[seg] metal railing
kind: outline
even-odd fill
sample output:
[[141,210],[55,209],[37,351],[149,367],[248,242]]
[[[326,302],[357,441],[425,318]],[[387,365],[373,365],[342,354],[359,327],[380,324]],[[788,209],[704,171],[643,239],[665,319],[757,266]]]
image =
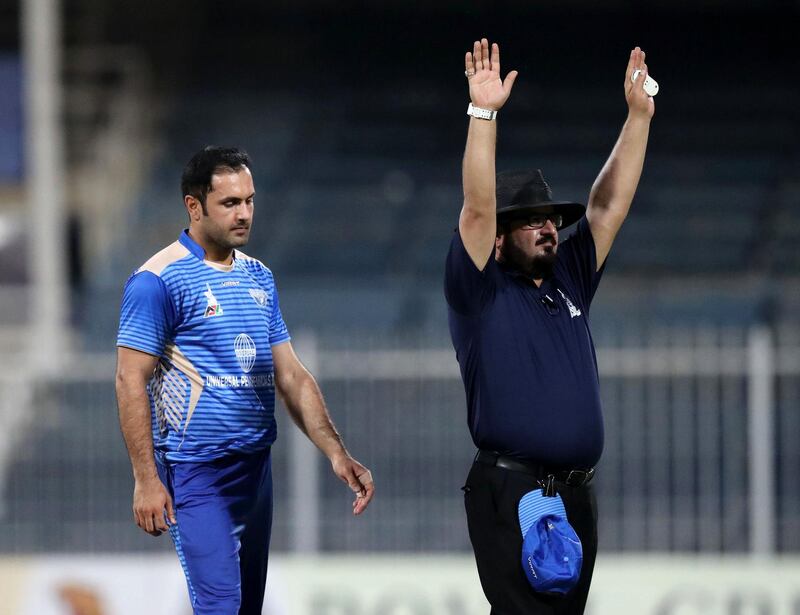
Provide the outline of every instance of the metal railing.
[[[800,551],[800,496],[795,484],[800,471],[800,414],[800,332],[796,329],[672,329],[645,332],[628,330],[597,335],[607,442],[596,480],[600,514],[600,545],[606,551],[718,552],[763,554]],[[353,347],[354,338],[325,339],[297,333],[294,344],[301,358],[318,377],[330,409],[353,455],[371,467],[378,487],[372,508],[359,519],[350,515],[350,491],[332,475],[325,459],[308,444],[279,409],[279,438],[273,450],[276,500],[273,546],[278,551],[466,551],[469,547],[460,491],[474,452],[467,430],[464,394],[453,352],[442,339],[435,342],[380,341]],[[133,526],[130,511],[131,477],[117,422],[112,379],[114,359],[110,356],[76,357],[69,373],[56,380],[37,381],[21,371],[0,381],[0,492],[3,505],[0,520],[0,552],[149,550],[170,548],[166,540],[154,541]]]

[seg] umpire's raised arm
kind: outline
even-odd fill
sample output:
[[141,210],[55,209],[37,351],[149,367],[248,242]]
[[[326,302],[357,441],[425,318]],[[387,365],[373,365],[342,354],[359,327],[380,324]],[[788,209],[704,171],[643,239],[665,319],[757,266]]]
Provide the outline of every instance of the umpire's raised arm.
[[483,270],[489,259],[494,256],[496,227],[495,160],[496,126],[496,112],[502,108],[509,96],[518,72],[512,71],[502,80],[500,70],[500,53],[498,43],[491,44],[491,54],[488,40],[484,38],[480,41],[475,41],[472,52],[467,52],[465,58],[465,74],[468,80],[470,97],[472,105],[467,142],[463,162],[463,180],[464,202],[459,221],[459,230],[466,251],[478,269]]
[[[631,51],[625,75],[624,90],[628,108],[628,116],[610,156],[596,179],[590,194],[586,214],[595,244],[597,268],[602,267],[617,234],[628,213],[641,175],[649,133],[650,122],[654,114],[654,100],[642,89],[648,74],[644,51],[637,46]],[[636,70],[640,71],[635,81],[631,80]]]

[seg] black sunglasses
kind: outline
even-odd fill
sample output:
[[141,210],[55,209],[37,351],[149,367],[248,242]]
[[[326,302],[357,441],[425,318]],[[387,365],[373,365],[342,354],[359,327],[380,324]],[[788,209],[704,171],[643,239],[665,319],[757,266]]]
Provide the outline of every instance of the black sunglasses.
[[522,222],[522,228],[539,229],[544,227],[548,220],[551,221],[556,229],[560,229],[563,224],[563,216],[560,214],[534,214],[517,220],[518,222]]

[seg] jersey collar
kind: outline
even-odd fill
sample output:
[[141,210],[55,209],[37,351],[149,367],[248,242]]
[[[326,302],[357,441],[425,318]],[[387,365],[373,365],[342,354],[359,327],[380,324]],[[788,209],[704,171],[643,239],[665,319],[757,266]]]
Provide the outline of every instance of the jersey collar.
[[233,262],[229,265],[223,265],[218,263],[214,263],[205,259],[205,252],[203,248],[191,238],[188,232],[188,229],[184,229],[179,238],[179,242],[191,252],[192,254],[206,265],[219,271],[225,272],[229,272],[233,270],[235,266],[236,252],[235,250],[233,254]]
[[190,237],[188,229],[184,229],[179,238],[179,242],[191,252],[196,257],[201,261],[205,259],[205,252],[203,248]]
[[[529,276],[518,270],[510,266],[506,262],[497,261],[498,267],[507,275],[521,282],[531,286],[536,287],[534,280]],[[543,279],[542,284],[538,287],[540,290],[546,286],[550,286],[555,276],[555,271],[551,275]]]

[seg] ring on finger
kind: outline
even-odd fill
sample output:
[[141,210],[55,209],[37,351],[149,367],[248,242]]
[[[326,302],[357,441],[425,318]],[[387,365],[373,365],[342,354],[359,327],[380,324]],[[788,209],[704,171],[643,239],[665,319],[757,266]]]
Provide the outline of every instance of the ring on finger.
[[469,79],[470,78],[475,75],[475,71],[474,70],[470,71],[471,70],[465,70],[464,73],[465,77]]

